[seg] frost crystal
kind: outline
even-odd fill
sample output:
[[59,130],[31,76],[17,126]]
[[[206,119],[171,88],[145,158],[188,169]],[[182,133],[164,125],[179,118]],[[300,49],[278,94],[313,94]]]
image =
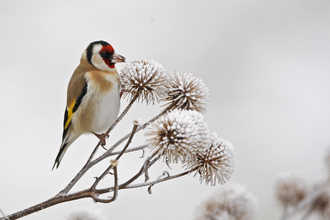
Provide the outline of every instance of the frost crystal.
[[201,151],[198,151],[195,158],[189,161],[184,165],[187,170],[196,170],[195,176],[198,173],[200,176],[200,182],[204,181],[208,184],[215,185],[217,182],[222,184],[229,180],[234,170],[234,164],[235,160],[234,156],[235,154],[233,145],[228,141],[218,137],[216,133],[213,133],[210,138],[211,140],[210,144]]
[[146,104],[158,102],[165,94],[166,89],[166,85],[167,78],[163,66],[157,62],[152,60],[148,61],[142,60],[135,60],[125,66],[122,70],[120,76],[121,86],[123,98],[127,98],[130,102],[136,94],[138,96],[137,101],[146,102]]
[[147,141],[153,151],[159,156],[161,156],[169,162],[178,162],[178,160],[184,161],[187,160],[198,151],[204,148],[204,145],[208,145],[210,139],[209,134],[208,126],[206,123],[202,114],[196,111],[175,109],[164,115],[154,122],[147,130],[146,135],[151,137]]
[[188,72],[176,72],[169,74],[169,78],[167,86],[167,95],[162,101],[168,102],[164,106],[168,107],[172,105],[172,109],[179,108],[177,109],[195,110],[204,113],[206,110],[206,104],[208,100],[209,90],[205,85],[202,80],[196,77],[192,74]]

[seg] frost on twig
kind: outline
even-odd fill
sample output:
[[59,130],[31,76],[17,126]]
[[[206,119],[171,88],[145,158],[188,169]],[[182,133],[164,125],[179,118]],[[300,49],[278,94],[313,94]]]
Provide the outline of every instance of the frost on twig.
[[[151,188],[156,184],[184,176],[194,172],[200,175],[200,180],[213,185],[218,182],[222,184],[229,180],[234,168],[234,150],[231,143],[211,133],[203,115],[206,110],[209,92],[202,80],[187,72],[175,72],[167,75],[162,65],[155,61],[135,60],[125,66],[120,74],[121,88],[121,96],[130,102],[106,133],[109,134],[123,118],[135,102],[150,104],[162,101],[165,107],[160,113],[143,124],[140,119],[133,120],[133,130],[122,137],[99,156],[95,157],[99,150],[100,143],[98,143],[85,164],[82,168],[65,188],[52,198],[41,203],[8,216],[8,219],[16,219],[60,203],[85,198],[92,198],[95,202],[108,203],[113,202],[117,197],[121,189],[130,189],[149,186],[148,190],[151,194]],[[140,167],[136,174],[125,180],[119,179],[118,169],[121,165],[120,158],[127,153],[142,150],[144,158],[146,147],[151,151],[142,165],[130,164],[133,169]],[[104,164],[100,162],[107,158],[110,162],[100,175],[96,175],[93,185],[83,190],[74,192],[70,191],[82,177],[87,172],[94,166]],[[153,179],[148,172],[154,164],[162,160],[169,166],[170,163],[182,163],[183,172],[170,175],[166,172],[159,178]],[[136,133],[145,129],[147,138],[145,145],[131,147],[133,137]],[[108,184],[105,188],[99,188],[99,184],[108,174],[112,174],[113,181]],[[111,197],[101,198],[109,193],[113,193]],[[127,141],[124,147],[116,151],[125,141]],[[0,220],[5,220],[4,216]],[[140,181],[143,176],[144,180]]]
[[158,181],[164,177],[170,177],[170,175],[168,171],[164,171],[161,176],[158,177],[155,183],[151,184],[150,185],[148,188],[148,193],[151,194],[152,194],[152,190],[151,189],[156,183]]

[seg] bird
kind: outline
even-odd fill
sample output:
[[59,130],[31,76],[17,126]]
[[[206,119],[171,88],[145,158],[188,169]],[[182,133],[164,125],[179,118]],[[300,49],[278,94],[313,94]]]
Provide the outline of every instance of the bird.
[[118,73],[115,67],[115,63],[125,62],[126,58],[118,54],[110,44],[102,40],[98,40],[90,43],[81,56],[80,63],[73,73],[69,82],[67,90],[67,100],[64,117],[62,140],[59,151],[56,157],[52,170],[58,168],[64,155],[68,148],[77,138],[86,133],[93,133],[100,141],[103,147],[106,143],[105,138],[110,136],[104,132],[109,129],[117,117],[119,112],[120,104],[120,81]]

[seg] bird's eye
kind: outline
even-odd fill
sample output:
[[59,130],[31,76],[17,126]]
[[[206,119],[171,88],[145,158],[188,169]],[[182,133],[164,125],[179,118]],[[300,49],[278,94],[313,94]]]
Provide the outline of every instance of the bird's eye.
[[100,56],[103,58],[106,58],[107,57],[107,53],[105,52],[100,52]]

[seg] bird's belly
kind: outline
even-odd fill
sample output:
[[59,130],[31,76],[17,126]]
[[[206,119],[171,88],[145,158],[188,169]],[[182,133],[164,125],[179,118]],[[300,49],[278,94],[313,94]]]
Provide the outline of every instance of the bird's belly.
[[100,133],[104,132],[108,129],[110,128],[110,127],[116,119],[118,115],[120,104],[119,94],[115,92],[109,92],[99,99],[98,102],[94,103],[94,114],[95,112],[94,117],[91,123],[91,127],[90,128],[91,132]]
[[97,94],[91,93],[87,95],[85,102],[81,105],[72,119],[72,122],[75,129],[81,133],[87,133],[91,132],[98,133],[102,133],[109,129],[112,124],[116,119],[118,115],[120,104],[120,99],[119,92],[117,89],[101,94]]
[[97,133],[105,132],[108,128],[109,129],[112,124],[116,119],[118,115],[120,105],[119,94],[112,94],[115,92],[110,92],[102,99],[98,101],[100,102],[95,104],[95,112],[94,119],[91,125],[91,131]]

